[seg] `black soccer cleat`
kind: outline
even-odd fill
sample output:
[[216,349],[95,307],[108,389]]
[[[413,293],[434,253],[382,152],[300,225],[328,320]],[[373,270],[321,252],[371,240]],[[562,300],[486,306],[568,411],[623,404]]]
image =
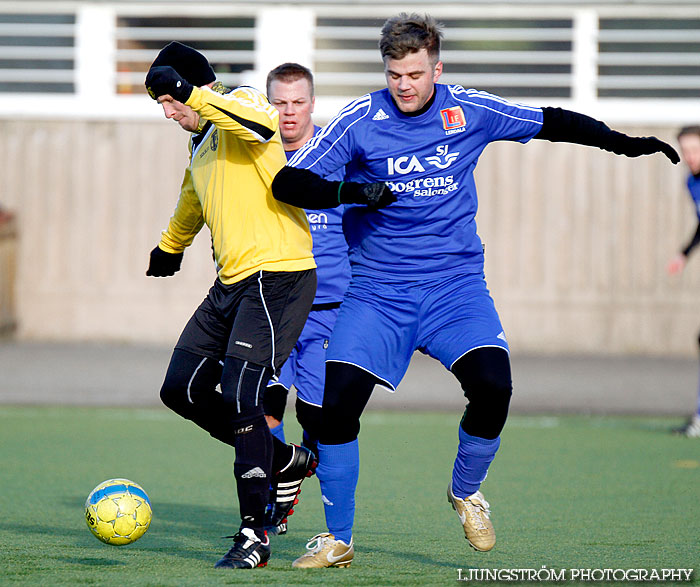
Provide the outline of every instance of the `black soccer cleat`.
[[[293,455],[287,466],[273,476],[273,489],[271,493],[271,502],[265,517],[265,529],[270,532],[276,534],[286,533],[286,525],[287,519],[293,512],[293,506],[298,503],[297,497],[301,489],[301,485],[305,478],[312,476],[318,464],[316,457],[313,452],[304,447],[292,444]],[[280,531],[283,524],[284,531]]]
[[270,542],[266,534],[264,543],[251,528],[241,528],[241,530],[232,537],[234,542],[233,547],[215,564],[215,568],[242,568],[249,569],[266,566],[271,555]]
[[271,526],[264,528],[268,535],[272,536],[283,535],[287,533],[287,522],[285,521],[274,527]]

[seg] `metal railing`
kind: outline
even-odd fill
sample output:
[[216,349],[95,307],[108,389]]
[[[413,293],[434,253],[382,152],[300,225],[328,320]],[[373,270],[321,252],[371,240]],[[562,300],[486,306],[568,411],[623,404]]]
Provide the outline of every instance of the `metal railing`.
[[[2,116],[158,117],[159,113],[148,101],[142,84],[148,66],[162,46],[174,38],[191,44],[206,53],[223,83],[263,85],[267,70],[284,61],[297,60],[311,67],[315,72],[318,98],[317,117],[328,118],[350,99],[384,85],[383,68],[376,45],[383,19],[411,5],[333,2],[286,5],[264,2],[252,4],[210,1],[194,3],[167,2],[0,2],[0,112]],[[446,25],[442,57],[446,65],[442,80],[488,91],[513,99],[541,105],[552,103],[623,121],[672,122],[700,120],[700,11],[697,3],[684,2],[599,4],[569,2],[488,4],[446,2],[431,7],[431,13]]]

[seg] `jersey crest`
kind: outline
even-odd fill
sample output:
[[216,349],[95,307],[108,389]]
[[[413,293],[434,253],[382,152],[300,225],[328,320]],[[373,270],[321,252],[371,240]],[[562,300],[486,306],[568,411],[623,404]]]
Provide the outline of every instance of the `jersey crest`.
[[462,132],[464,132],[466,126],[466,122],[463,110],[460,105],[440,110],[444,131],[445,129],[447,135]]

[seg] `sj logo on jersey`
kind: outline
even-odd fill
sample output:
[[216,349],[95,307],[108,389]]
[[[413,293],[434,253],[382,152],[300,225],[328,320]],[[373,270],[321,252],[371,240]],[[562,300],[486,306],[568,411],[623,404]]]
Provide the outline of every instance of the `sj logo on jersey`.
[[464,114],[460,106],[451,107],[440,111],[444,130],[446,135],[464,132],[466,129],[466,123]]

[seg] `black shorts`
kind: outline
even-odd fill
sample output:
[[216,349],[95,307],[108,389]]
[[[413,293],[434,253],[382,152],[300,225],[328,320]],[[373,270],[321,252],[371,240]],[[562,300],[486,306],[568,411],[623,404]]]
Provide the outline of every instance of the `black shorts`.
[[204,300],[186,325],[175,348],[222,361],[226,355],[268,367],[272,367],[276,373],[288,357],[306,322],[316,291],[316,269],[287,272],[261,271],[237,283],[226,285],[217,279]]

